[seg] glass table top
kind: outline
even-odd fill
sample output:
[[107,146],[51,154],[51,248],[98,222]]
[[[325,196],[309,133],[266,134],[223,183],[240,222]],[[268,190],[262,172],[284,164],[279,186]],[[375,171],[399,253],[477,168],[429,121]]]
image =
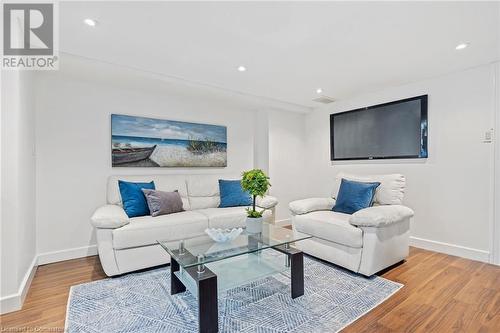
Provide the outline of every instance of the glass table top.
[[185,268],[213,262],[245,254],[261,251],[265,249],[288,244],[306,239],[312,238],[312,236],[268,223],[262,223],[262,233],[254,234],[249,233],[245,230],[237,237],[231,241],[220,243],[216,242],[207,235],[171,241],[164,241],[158,240],[158,243],[178,262],[181,267]]

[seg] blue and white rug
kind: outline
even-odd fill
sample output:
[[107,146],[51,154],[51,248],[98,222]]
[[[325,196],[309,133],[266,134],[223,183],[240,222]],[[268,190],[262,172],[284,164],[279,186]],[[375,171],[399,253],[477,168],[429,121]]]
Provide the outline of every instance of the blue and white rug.
[[[400,289],[402,285],[377,276],[366,278],[335,266],[304,256],[305,295],[291,300],[289,272],[276,274],[221,293],[219,297],[219,332],[258,332],[262,333],[293,332],[336,332],[348,325],[384,301]],[[197,332],[197,300],[189,291],[171,296],[169,266],[114,278],[105,279],[72,287],[69,297],[66,324],[67,332]]]

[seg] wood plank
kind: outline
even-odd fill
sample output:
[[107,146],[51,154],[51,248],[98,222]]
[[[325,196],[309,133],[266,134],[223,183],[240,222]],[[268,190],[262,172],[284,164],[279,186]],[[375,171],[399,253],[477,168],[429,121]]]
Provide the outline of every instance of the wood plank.
[[[411,247],[409,258],[405,263],[386,272],[382,276],[391,280],[400,282],[406,285],[402,289],[388,300],[346,328],[343,332],[452,332],[463,331],[500,332],[500,314],[497,314],[500,301],[496,299],[500,293],[496,293],[494,300],[489,289],[480,293],[469,292],[470,288],[476,290],[494,285],[500,275],[500,267],[420,249],[416,252]],[[442,318],[445,313],[452,310],[458,312],[453,314],[452,318]],[[459,302],[465,294],[468,302]],[[435,326],[438,330],[429,330]],[[401,321],[401,315],[406,319]]]

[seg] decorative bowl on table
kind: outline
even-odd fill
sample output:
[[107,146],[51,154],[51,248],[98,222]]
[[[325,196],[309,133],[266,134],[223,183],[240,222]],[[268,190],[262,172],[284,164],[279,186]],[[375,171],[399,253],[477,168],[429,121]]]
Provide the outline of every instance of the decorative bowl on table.
[[205,232],[210,237],[216,242],[220,243],[227,242],[231,241],[237,237],[243,232],[242,228],[225,229],[215,228],[209,228],[205,230]]

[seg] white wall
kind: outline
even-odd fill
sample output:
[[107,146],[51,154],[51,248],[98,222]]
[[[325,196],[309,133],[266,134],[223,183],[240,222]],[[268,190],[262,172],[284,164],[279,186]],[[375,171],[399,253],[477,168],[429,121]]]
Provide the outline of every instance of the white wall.
[[35,215],[34,208],[36,205],[35,192],[35,119],[33,101],[33,76],[32,72],[2,71],[1,82],[1,183],[1,289],[1,313],[18,309],[21,305],[26,291],[25,286],[29,286],[29,280],[33,271],[33,266],[36,253],[35,222]]
[[[65,75],[63,71],[43,74],[37,84],[37,129],[36,133],[37,145],[37,228],[38,252],[44,256],[48,253],[89,246],[95,244],[94,234],[89,219],[95,208],[105,203],[106,178],[112,174],[207,173],[220,173],[239,174],[244,170],[252,168],[254,164],[254,129],[255,115],[251,110],[222,102],[224,101],[155,91],[151,93],[119,87],[96,81],[92,82]],[[111,168],[110,147],[110,117],[111,113],[144,116],[156,118],[225,125],[228,131],[228,168]]]
[[[492,188],[493,178],[493,144],[482,143],[485,131],[494,127],[494,66],[489,65],[449,75],[388,89],[373,93],[338,101],[328,106],[314,111],[306,117],[306,142],[308,186],[309,195],[329,195],[335,175],[341,171],[363,174],[402,173],[407,177],[406,204],[414,209],[416,214],[411,227],[414,245],[487,261],[490,249],[490,224],[492,220],[493,204]],[[367,162],[331,163],[329,155],[329,114],[354,109],[423,94],[429,94],[429,158],[425,160],[400,161],[396,160]]]
[[500,64],[498,61],[495,65],[496,70],[495,83],[495,102],[496,100],[495,109],[495,133],[494,137],[495,143],[495,180],[494,199],[495,197],[494,219],[492,229],[492,235],[491,240],[493,244],[492,249],[493,253],[492,255],[494,264],[500,265],[500,141],[499,143],[500,137]]
[[262,170],[269,175],[269,112],[265,110],[258,110],[255,114],[255,124],[254,147],[254,167]]
[[269,131],[269,172],[272,186],[270,190],[270,194],[278,198],[280,203],[277,207],[276,212],[276,221],[290,220],[290,214],[288,208],[289,202],[302,198],[305,194],[304,168],[307,162],[304,157],[305,148],[304,123],[306,115],[275,110],[268,113]]

